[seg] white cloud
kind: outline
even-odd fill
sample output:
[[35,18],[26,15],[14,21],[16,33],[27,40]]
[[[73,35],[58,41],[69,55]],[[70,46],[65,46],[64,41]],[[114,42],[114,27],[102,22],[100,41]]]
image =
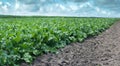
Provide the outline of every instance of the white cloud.
[[[68,0],[70,1],[66,0],[15,0],[15,2],[11,3],[13,2],[4,2],[0,1],[0,13],[11,14],[24,15],[25,14],[32,15],[36,14],[35,15],[61,15],[71,16],[69,15],[78,16],[86,16],[84,15],[89,16],[108,16],[119,13],[120,9],[117,7],[120,7],[120,1],[117,2],[117,0]],[[110,2],[111,1],[113,2]]]
[[8,6],[10,6],[12,5],[8,2],[6,2],[7,7]]
[[0,2],[0,5],[2,5],[2,2]]
[[17,2],[15,5],[15,10],[19,9],[20,6]]
[[67,9],[66,8],[66,7],[60,4],[59,3],[59,7],[63,10]]
[[5,6],[2,6],[2,9],[6,12],[8,10],[8,6],[7,5],[3,5]]
[[7,3],[0,2],[0,10],[1,12],[0,13],[4,13],[8,12],[9,8],[11,5],[10,3],[6,2]]
[[80,8],[76,5],[70,5],[69,7],[73,10],[75,11],[79,9]]

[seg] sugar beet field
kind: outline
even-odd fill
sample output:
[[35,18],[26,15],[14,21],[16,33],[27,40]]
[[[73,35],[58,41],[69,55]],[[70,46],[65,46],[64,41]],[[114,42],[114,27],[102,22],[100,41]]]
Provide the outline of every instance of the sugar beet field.
[[[46,64],[50,65],[51,66],[59,66],[60,63],[61,65],[62,66],[77,66],[78,63],[72,63],[72,61],[71,60],[67,60],[71,62],[64,62],[65,63],[69,63],[65,65],[62,61],[66,60],[64,59],[64,55],[66,55],[65,51],[69,48],[66,49],[66,47],[70,47],[68,52],[72,52],[76,51],[77,47],[76,49],[75,45],[81,47],[81,45],[88,45],[89,49],[92,50],[90,49],[89,45],[91,45],[91,42],[85,44],[86,40],[92,40],[94,43],[93,37],[97,36],[99,39],[98,35],[102,35],[101,33],[107,29],[110,28],[111,25],[116,24],[118,19],[112,18],[83,18],[65,17],[14,17],[10,16],[12,17],[0,17],[0,66],[20,66],[18,65],[25,66],[47,66]],[[47,60],[42,63],[41,60],[39,63],[34,61],[36,58],[40,59],[42,59],[37,57],[41,56],[39,57],[43,56],[44,58],[44,59],[48,59],[51,57],[48,53],[53,54],[53,57],[57,59],[58,58],[63,58],[63,60],[60,61],[62,62],[57,62],[59,59],[55,61],[48,62]],[[86,62],[86,63],[82,62],[79,60],[81,64],[81,65],[79,64],[81,66],[93,66],[92,63],[90,63]],[[62,47],[64,51],[59,52]],[[99,65],[98,66],[102,66],[102,64],[97,64]],[[84,50],[83,49],[84,53],[83,54],[87,52]],[[69,53],[67,54],[71,55],[73,54]],[[63,53],[63,57],[62,55],[61,53]],[[46,56],[45,58],[44,56],[45,54]],[[82,65],[83,63],[85,64],[83,65]],[[94,65],[95,66],[97,66],[98,65]],[[81,49],[79,48],[80,51]],[[110,39],[109,37],[108,39]],[[65,48],[66,50],[64,50]],[[93,51],[89,51],[91,52]],[[57,53],[57,57],[56,55]],[[98,56],[97,54],[96,56]],[[81,59],[80,57],[79,59]],[[55,60],[54,58],[53,60]],[[75,60],[74,62],[76,62]],[[110,66],[109,64],[108,66]],[[117,66],[116,64],[115,66]],[[108,42],[109,44],[109,41]],[[72,43],[74,44],[71,44]],[[75,65],[72,65],[73,64]]]

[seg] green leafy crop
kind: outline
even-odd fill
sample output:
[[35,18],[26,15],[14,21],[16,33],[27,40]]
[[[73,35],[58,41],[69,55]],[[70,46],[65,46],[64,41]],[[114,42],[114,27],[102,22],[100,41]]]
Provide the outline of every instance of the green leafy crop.
[[66,45],[71,43],[72,42],[80,42],[84,40],[86,38],[90,36],[93,36],[100,33],[100,32],[104,30],[114,23],[116,19],[110,18],[64,18],[60,17],[52,18],[54,17],[49,18],[33,17],[32,18],[28,17],[22,18],[15,17],[13,18],[0,18],[0,66],[17,66],[17,64],[19,64],[23,61],[30,63],[32,62],[35,57],[44,53],[51,52],[56,52],[57,49],[65,46]]

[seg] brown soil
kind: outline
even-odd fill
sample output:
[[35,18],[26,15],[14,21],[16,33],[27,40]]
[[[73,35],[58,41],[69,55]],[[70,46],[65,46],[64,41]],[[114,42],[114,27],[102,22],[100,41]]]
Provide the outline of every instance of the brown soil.
[[46,54],[37,58],[36,59],[33,63],[32,65],[27,65],[23,63],[21,66],[120,66],[120,22],[118,22],[116,23],[107,30],[99,35],[100,36],[96,36],[92,38],[87,39],[82,43],[73,43],[61,49],[60,49],[58,54],[51,54],[53,53]]

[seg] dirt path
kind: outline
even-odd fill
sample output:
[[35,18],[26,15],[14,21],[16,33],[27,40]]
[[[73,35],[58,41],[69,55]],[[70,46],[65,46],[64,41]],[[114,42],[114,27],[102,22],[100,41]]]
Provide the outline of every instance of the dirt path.
[[58,54],[50,54],[44,55],[40,57],[37,58],[31,66],[120,66],[120,22],[117,23],[110,27],[112,28],[107,30],[100,35],[86,40],[82,43],[74,43],[65,47],[66,48],[61,49]]

